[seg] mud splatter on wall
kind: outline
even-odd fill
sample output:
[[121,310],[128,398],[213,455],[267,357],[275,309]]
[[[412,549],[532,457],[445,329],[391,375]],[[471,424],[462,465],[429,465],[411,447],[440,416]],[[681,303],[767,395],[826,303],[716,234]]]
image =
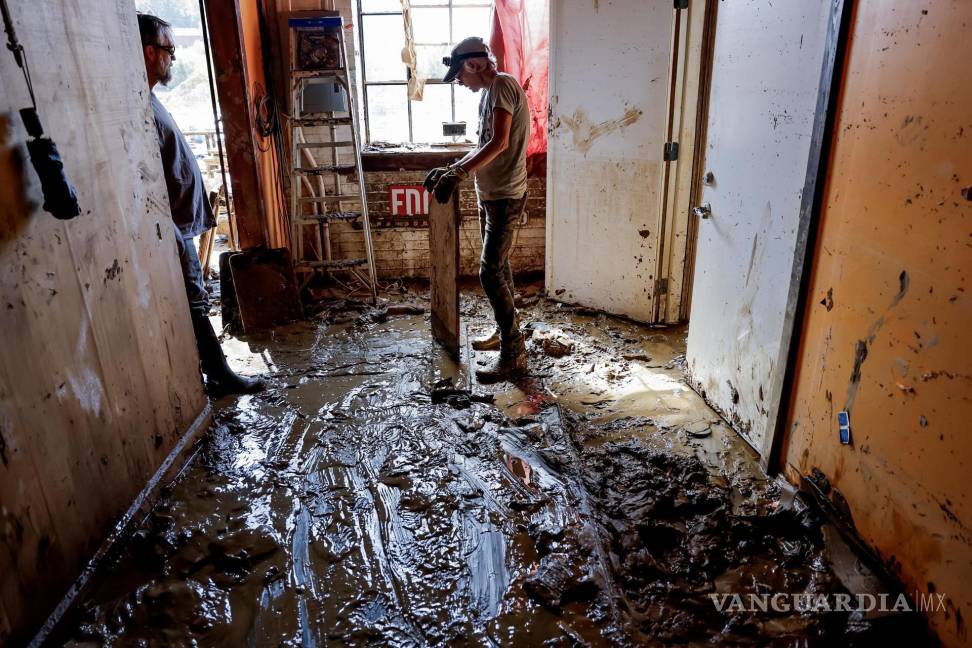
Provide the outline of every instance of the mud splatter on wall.
[[628,108],[620,118],[607,120],[597,123],[592,122],[583,108],[577,108],[572,115],[566,115],[560,118],[559,123],[551,128],[556,128],[561,124],[571,132],[573,145],[579,152],[586,154],[591,148],[597,139],[608,133],[619,130],[637,121],[643,112],[634,108]]
[[[972,4],[946,0],[894,6],[875,0],[862,0],[857,7],[814,268],[785,454],[787,473],[792,480],[818,467],[847,501],[859,532],[914,591],[945,593],[949,609],[928,614],[945,645],[964,645],[972,638],[967,625],[972,616],[972,493],[968,486],[972,447],[968,433],[972,412],[972,348],[967,337],[972,308],[968,291],[972,270],[969,239],[972,205],[961,193],[970,183],[972,156],[968,135],[972,130],[972,68],[954,65],[957,53],[969,51],[966,26],[972,22]],[[852,444],[839,444],[837,413],[842,408],[850,413]]]

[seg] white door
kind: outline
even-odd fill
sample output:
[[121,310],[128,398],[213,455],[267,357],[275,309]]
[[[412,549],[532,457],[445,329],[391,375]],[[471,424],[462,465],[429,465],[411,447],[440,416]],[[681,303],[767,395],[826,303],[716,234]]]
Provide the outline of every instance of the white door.
[[547,212],[546,251],[546,287],[553,298],[651,322],[660,231],[661,204],[673,19],[673,2],[634,0],[564,0],[551,3]]
[[700,220],[687,349],[688,368],[695,386],[757,451],[764,453],[767,432],[775,423],[785,367],[785,348],[781,354],[791,274],[794,262],[802,190],[804,186],[827,27],[829,2],[766,2],[762,0],[741,0],[718,3],[704,166],[707,175],[700,202],[710,205],[711,218]]

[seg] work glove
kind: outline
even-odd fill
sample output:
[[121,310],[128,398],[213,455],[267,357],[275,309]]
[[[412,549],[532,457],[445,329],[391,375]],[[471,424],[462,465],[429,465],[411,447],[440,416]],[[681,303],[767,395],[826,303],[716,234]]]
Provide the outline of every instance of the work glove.
[[431,170],[428,174],[423,183],[423,185],[428,192],[433,192],[434,188],[441,176],[449,171],[448,167],[439,167]]
[[461,169],[461,167],[453,167],[448,169],[446,173],[440,176],[435,186],[433,191],[436,201],[442,204],[446,204],[451,198],[458,184],[463,180],[467,178],[469,174]]

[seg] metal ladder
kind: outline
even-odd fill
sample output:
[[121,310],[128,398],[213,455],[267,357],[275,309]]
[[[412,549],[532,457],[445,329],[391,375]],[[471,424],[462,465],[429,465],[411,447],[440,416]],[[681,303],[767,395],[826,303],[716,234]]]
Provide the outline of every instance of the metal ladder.
[[[305,283],[317,272],[349,272],[368,288],[373,304],[377,299],[377,283],[366,190],[359,144],[359,123],[347,67],[347,52],[343,19],[340,15],[323,17],[290,19],[291,37],[290,109],[289,114],[291,141],[291,202],[290,217],[291,239],[295,271],[307,275]],[[337,35],[340,45],[340,64],[333,68],[314,70],[295,70],[297,39],[294,35],[295,28],[320,28]],[[333,259],[329,224],[338,222],[360,222],[364,240],[365,258]],[[307,86],[329,82],[341,85],[347,108],[305,113]],[[313,249],[314,259],[306,258],[304,241],[308,228],[313,228],[310,237],[318,243]],[[305,134],[304,129],[326,127],[330,138],[326,141],[313,141],[314,130]],[[329,164],[320,164],[313,153],[314,149],[330,151]],[[347,201],[360,205],[360,211],[350,211],[344,208]],[[314,205],[313,213],[305,213],[304,206]],[[340,156],[340,151],[352,152],[353,164],[347,154]],[[347,179],[351,174],[357,177],[356,184]]]

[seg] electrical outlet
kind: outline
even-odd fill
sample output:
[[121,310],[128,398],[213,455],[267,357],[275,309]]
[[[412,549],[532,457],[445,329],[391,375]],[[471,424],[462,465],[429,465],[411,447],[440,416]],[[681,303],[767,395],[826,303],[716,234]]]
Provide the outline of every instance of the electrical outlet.
[[851,434],[849,417],[849,413],[846,411],[841,411],[838,413],[839,435],[840,443],[848,446],[851,442]]

